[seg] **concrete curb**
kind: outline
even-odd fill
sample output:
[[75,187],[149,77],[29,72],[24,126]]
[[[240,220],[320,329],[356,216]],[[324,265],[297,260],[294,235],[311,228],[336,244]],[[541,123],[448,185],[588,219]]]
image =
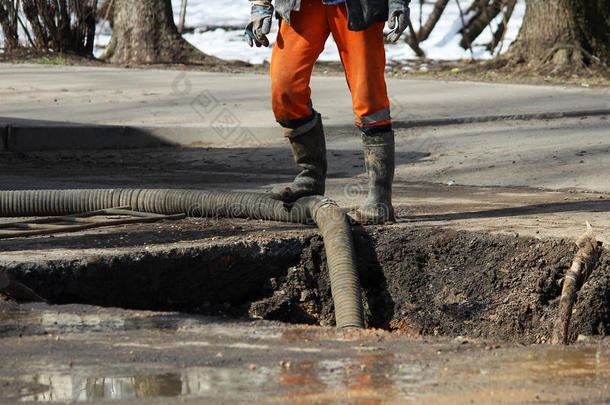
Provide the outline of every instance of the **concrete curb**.
[[610,109],[603,109],[599,110],[591,110],[560,112],[551,112],[533,113],[506,115],[492,115],[484,116],[462,117],[441,118],[421,120],[403,121],[397,121],[393,122],[393,127],[398,128],[409,128],[416,127],[437,126],[456,125],[463,124],[493,122],[498,121],[540,120],[550,119],[573,118],[595,116],[601,116],[610,115]]
[[[27,120],[17,119],[13,122],[0,122],[0,152],[19,152],[61,150],[114,149],[143,148],[166,146],[187,146],[196,144],[257,146],[266,141],[272,141],[281,139],[277,126],[261,127],[242,126],[234,128],[220,128],[208,126],[196,127],[147,127],[60,123],[54,122],[29,124]],[[394,128],[406,128],[440,126],[503,121],[540,120],[610,115],[610,109],[576,111],[531,113],[525,114],[438,118],[420,120],[394,121]],[[340,126],[327,126],[328,131],[354,131],[353,124]]]
[[51,125],[11,125],[4,125],[1,151],[14,152],[40,151],[51,150],[107,149],[141,148],[148,147],[166,146],[171,144],[152,137],[144,131],[136,127],[118,126],[106,126],[79,124]]

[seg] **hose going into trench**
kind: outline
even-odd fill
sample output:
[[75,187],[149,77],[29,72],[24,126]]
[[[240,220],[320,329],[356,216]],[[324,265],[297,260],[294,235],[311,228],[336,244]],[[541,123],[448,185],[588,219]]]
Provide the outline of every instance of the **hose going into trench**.
[[164,214],[174,214],[185,213],[190,216],[213,217],[237,217],[309,224],[315,223],[320,230],[324,242],[330,276],[332,297],[334,302],[336,323],[337,327],[364,327],[360,284],[356,266],[355,254],[350,227],[346,216],[332,200],[319,196],[304,197],[289,205],[260,193],[247,193],[227,191],[188,190],[172,189],[84,189],[82,190],[34,190],[0,191],[0,216],[29,216],[66,215],[83,212],[100,210],[118,206],[130,206],[132,210]]

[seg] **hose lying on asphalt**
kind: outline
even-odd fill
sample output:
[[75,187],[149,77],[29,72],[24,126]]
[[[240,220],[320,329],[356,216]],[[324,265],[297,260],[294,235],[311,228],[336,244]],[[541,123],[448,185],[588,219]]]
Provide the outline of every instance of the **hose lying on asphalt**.
[[247,193],[227,191],[188,190],[172,189],[84,189],[82,190],[34,190],[0,191],[0,216],[31,216],[66,215],[121,206],[130,206],[133,210],[163,214],[174,214],[185,213],[190,216],[213,217],[234,217],[260,219],[310,224],[315,223],[320,230],[324,241],[330,276],[332,297],[334,302],[336,323],[338,327],[364,327],[360,286],[351,231],[346,215],[341,212],[332,200],[319,196],[304,197],[289,205],[260,193]]

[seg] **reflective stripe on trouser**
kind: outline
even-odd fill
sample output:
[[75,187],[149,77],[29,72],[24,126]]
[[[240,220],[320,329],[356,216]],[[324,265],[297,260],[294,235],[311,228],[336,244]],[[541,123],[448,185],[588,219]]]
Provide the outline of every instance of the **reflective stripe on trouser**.
[[291,25],[282,22],[273,50],[270,69],[272,86],[272,106],[277,121],[284,127],[295,128],[306,123],[313,113],[311,98],[310,79],[314,64],[323,50],[325,42],[331,33],[338,47],[340,56],[346,73],[346,77],[352,96],[353,109],[356,116],[356,125],[365,130],[370,127],[389,127],[391,123],[388,98],[384,75],[385,59],[383,23],[375,23],[365,31],[349,31],[347,24],[347,14],[345,5],[324,5],[321,0],[302,0],[300,10],[291,12]]

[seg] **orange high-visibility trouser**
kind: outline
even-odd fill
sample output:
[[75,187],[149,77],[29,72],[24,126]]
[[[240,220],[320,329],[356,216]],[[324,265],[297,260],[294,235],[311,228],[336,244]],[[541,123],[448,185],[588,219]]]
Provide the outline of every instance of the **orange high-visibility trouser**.
[[362,130],[391,125],[387,91],[384,77],[385,59],[383,23],[374,23],[365,31],[349,31],[345,4],[335,5],[324,5],[321,0],[301,0],[300,11],[292,11],[290,26],[282,21],[275,45],[273,49],[270,69],[272,86],[272,107],[277,121],[284,127],[296,128],[312,115],[311,90],[309,86],[314,63],[324,48],[325,43],[331,32],[338,48],[352,97],[353,109],[356,116],[356,123]]

